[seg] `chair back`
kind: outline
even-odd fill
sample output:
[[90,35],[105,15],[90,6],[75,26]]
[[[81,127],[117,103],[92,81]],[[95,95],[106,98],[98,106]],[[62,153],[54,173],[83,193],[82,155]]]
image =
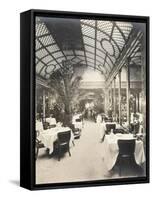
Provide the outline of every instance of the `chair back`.
[[111,131],[112,128],[113,130],[113,132],[116,128],[116,124],[106,124],[106,131],[107,133]]
[[71,135],[71,131],[69,130],[70,131],[60,132],[58,134],[58,140],[59,144],[66,143],[68,144],[70,140]]
[[112,122],[113,121],[112,118],[106,118],[105,116],[104,121],[107,122]]
[[81,122],[81,119],[79,118],[74,121],[78,122]]
[[128,156],[133,155],[134,155],[135,149],[135,139],[125,140],[120,140],[122,139],[118,140],[119,154],[120,155],[130,155]]
[[118,128],[119,129],[114,129],[113,132],[115,134],[119,133],[124,134],[125,133],[124,129]]
[[48,127],[52,128],[55,128],[56,126],[56,124],[51,125]]

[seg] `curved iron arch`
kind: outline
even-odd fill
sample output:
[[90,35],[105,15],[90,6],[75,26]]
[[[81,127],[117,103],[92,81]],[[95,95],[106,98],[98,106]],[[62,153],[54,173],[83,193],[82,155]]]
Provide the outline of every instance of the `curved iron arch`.
[[[97,27],[93,27],[92,25],[82,22],[80,23],[90,27],[91,28],[97,29],[99,31],[106,35],[106,36],[110,38],[110,35],[104,31]],[[112,37],[111,39],[117,47],[119,51],[120,53],[121,51],[121,50],[117,43],[116,42]]]

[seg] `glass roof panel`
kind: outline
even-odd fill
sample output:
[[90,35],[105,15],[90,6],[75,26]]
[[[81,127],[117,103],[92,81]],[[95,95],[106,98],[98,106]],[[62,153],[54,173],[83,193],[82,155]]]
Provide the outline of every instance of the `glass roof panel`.
[[41,58],[46,56],[48,53],[45,49],[40,49],[42,50],[36,51],[36,56],[41,59]]
[[75,63],[82,61],[82,59],[78,57],[74,57],[76,58],[72,59],[72,61],[77,62]]
[[46,66],[45,71],[47,72],[45,73],[50,73],[55,69],[55,65],[50,65]]
[[97,27],[101,30],[108,34],[110,36],[112,30],[112,26],[113,26],[112,22],[106,21],[97,21]]
[[87,57],[87,61],[88,61],[94,64],[94,61],[92,57]]
[[58,65],[56,61],[54,60],[52,60],[52,61],[47,64],[49,65]]
[[82,24],[81,28],[82,26],[82,31],[83,35],[86,35],[90,37],[95,38],[95,28],[92,28],[86,25]]
[[56,44],[52,44],[54,45],[51,45],[47,47],[46,47],[50,53],[52,53],[56,51],[59,51],[59,49],[57,45]]
[[[62,61],[67,59],[68,60],[72,60],[73,63],[83,63],[95,68],[95,64],[98,70],[102,69],[99,66],[103,67],[103,73],[109,70],[113,68],[116,61],[121,54],[120,54],[124,47],[126,43],[133,28],[133,24],[126,22],[119,22],[99,20],[95,21],[96,20],[91,20],[81,19],[80,21],[82,36],[80,39],[82,42],[83,47],[79,48],[74,48],[78,45],[75,45],[68,49],[61,47],[59,42],[56,41],[57,38],[55,36],[47,27],[44,22],[42,22],[37,16],[36,21],[36,41],[35,45],[36,51],[36,57],[38,58],[36,61],[36,72],[41,71],[41,75],[47,78],[51,72],[46,70],[53,69],[47,67],[48,64],[52,65],[56,65],[56,69],[62,66]],[[131,56],[132,58],[131,62],[138,62],[140,56],[139,49],[139,45],[138,47]],[[108,70],[104,70],[105,67]]]
[[36,72],[38,75],[40,71],[43,67],[45,65],[41,62],[38,62],[36,66]]
[[64,56],[62,52],[61,51],[57,51],[59,52],[52,53],[53,56],[56,60],[56,58]]
[[46,46],[50,44],[55,43],[55,42],[51,35],[47,35],[49,36],[45,36],[40,38],[39,39],[44,46]]
[[85,36],[83,36],[84,43],[88,44],[94,47],[95,43],[95,40],[87,37]]
[[98,30],[97,31],[97,40],[100,41],[105,38],[108,39],[109,39],[109,36]]
[[85,20],[84,19],[80,20],[80,21],[86,24],[88,24],[94,27],[95,27],[95,20]]
[[85,50],[90,52],[94,53],[94,47],[93,47],[86,45],[85,46]]
[[62,63],[63,60],[65,60],[67,59],[63,56],[55,59],[60,63]]
[[70,60],[74,58],[75,56],[74,55],[70,56],[72,55],[66,57],[68,58],[66,59]]
[[105,53],[104,53],[98,49],[96,50],[96,54],[99,58],[100,57],[104,58],[105,57]]
[[41,48],[42,46],[36,38],[35,45],[36,50]]
[[75,54],[74,53],[72,50],[65,50],[63,51],[66,56],[71,55],[71,56]]
[[115,27],[113,31],[112,38],[113,39],[115,40],[118,45],[119,45],[120,49],[122,49],[125,43],[125,41],[122,36],[118,29]]
[[49,32],[46,27],[44,23],[38,22],[40,23],[36,23],[36,36],[41,36],[45,34],[48,34]]
[[90,57],[94,59],[94,54],[92,52],[86,51],[86,56]]
[[52,57],[49,55],[45,57],[41,60],[45,63],[47,63],[52,60]]
[[82,51],[76,50],[75,53],[76,55],[80,55],[84,56],[84,51]]
[[134,26],[130,23],[126,22],[116,22],[116,24],[121,30],[126,38],[127,40],[129,35],[129,34],[131,31],[133,27]]
[[100,57],[96,55],[96,65],[98,61],[100,64],[104,63],[104,60],[105,58]]

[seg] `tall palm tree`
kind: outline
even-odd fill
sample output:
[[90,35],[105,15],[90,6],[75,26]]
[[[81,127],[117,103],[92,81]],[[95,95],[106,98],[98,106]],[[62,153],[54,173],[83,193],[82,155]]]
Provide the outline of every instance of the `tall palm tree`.
[[64,115],[64,120],[67,124],[71,123],[72,117],[72,108],[74,101],[74,100],[77,95],[81,79],[82,79],[81,76],[75,74],[75,72],[72,65],[68,67],[63,67],[62,69],[54,71],[51,76],[50,79],[49,84],[52,89],[58,94],[58,98],[63,102],[64,106],[64,111],[65,117]]

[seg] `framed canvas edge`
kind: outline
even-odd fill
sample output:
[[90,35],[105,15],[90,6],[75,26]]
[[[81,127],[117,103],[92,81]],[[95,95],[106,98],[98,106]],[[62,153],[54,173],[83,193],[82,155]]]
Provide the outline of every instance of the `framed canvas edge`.
[[[30,66],[30,86],[29,97],[27,94],[28,103],[30,106],[30,110],[27,110],[30,116],[31,125],[30,126],[30,135],[28,139],[30,144],[29,152],[24,152],[25,155],[30,153],[29,158],[30,163],[29,170],[29,185],[26,186],[20,182],[20,186],[31,190],[50,189],[72,188],[81,187],[99,186],[122,185],[129,184],[150,183],[150,143],[149,139],[150,129],[150,118],[149,114],[150,106],[150,82],[149,65],[150,67],[149,58],[150,49],[149,46],[150,37],[149,33],[150,25],[150,20],[149,16],[145,16],[123,15],[109,14],[91,13],[79,12],[59,11],[43,10],[33,9],[20,14],[23,15],[27,12],[30,16],[30,33],[29,37],[30,37],[28,46],[31,53],[30,57],[28,58],[30,63],[29,68]],[[141,22],[146,24],[146,95],[146,119],[147,117],[146,123],[147,127],[146,141],[147,145],[146,152],[146,176],[144,177],[132,178],[128,178],[100,180],[91,181],[71,182],[56,183],[36,184],[35,181],[35,158],[34,154],[35,128],[34,106],[35,102],[35,63],[34,59],[35,51],[35,17],[40,15],[42,16],[46,15],[58,17],[82,18],[95,18],[97,19],[103,17],[107,20],[113,18],[113,20],[131,21],[136,22]],[[20,134],[20,139],[23,135],[23,130]],[[20,55],[23,50],[22,47],[20,50]],[[24,154],[20,154],[20,160],[23,155]],[[24,148],[20,146],[20,151]],[[20,115],[23,115],[22,111]],[[21,79],[22,77],[24,75],[21,75]],[[25,168],[26,171],[26,165]]]

